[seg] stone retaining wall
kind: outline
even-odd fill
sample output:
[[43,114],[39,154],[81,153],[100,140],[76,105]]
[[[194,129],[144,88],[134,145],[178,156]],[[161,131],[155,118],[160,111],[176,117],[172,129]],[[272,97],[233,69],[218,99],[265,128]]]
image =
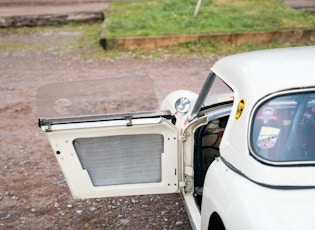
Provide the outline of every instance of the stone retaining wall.
[[227,33],[204,35],[192,35],[170,36],[137,37],[130,37],[109,39],[103,38],[100,39],[100,44],[106,49],[134,50],[137,49],[156,49],[162,47],[176,45],[184,42],[203,41],[223,42],[227,43],[240,45],[245,43],[264,44],[272,42],[284,43],[288,42],[309,41],[315,41],[315,29],[302,29],[298,30],[290,30],[271,32],[258,32],[236,33]]

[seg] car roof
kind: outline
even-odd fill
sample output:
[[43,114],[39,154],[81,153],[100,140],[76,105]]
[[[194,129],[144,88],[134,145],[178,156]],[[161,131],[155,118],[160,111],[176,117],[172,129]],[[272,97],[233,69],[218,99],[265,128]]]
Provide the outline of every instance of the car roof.
[[[257,183],[275,186],[315,186],[315,177],[305,177],[305,175],[315,175],[315,167],[299,167],[300,176],[296,176],[296,167],[276,167],[261,163],[251,156],[248,143],[249,141],[250,120],[253,113],[253,109],[261,99],[274,93],[291,89],[311,87],[313,92],[315,87],[315,46],[308,47],[288,48],[256,51],[228,56],[221,59],[212,67],[212,71],[230,86],[234,92],[234,102],[230,117],[222,140],[220,146],[220,153],[222,158],[244,175]],[[239,111],[240,105],[242,109]]]
[[256,51],[228,56],[221,59],[212,67],[212,71],[222,78],[233,90],[247,97],[253,97],[257,99],[276,91],[299,87],[307,87],[315,85],[315,46],[309,46],[305,47],[285,48],[257,51]]

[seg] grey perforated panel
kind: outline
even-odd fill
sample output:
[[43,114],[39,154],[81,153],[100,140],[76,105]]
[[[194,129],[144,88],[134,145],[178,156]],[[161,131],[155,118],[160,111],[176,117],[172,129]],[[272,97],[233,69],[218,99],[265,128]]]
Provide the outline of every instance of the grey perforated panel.
[[162,177],[161,168],[161,155],[164,151],[163,147],[164,143],[163,136],[159,134],[147,134],[143,135],[125,135],[104,137],[86,138],[79,138],[74,140],[73,144],[83,169],[87,170],[94,186],[99,186],[125,184],[148,183],[160,182]]

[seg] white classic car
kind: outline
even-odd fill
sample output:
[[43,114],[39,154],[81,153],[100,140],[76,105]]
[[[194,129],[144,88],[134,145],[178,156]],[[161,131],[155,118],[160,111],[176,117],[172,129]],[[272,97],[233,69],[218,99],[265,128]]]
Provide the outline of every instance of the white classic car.
[[[315,229],[315,47],[288,48],[258,51],[224,57],[213,66],[199,95],[187,90],[180,90],[170,93],[165,97],[161,96],[149,77],[143,76],[50,84],[39,89],[37,102],[39,117],[39,125],[46,134],[72,193],[75,198],[89,198],[162,193],[182,193],[193,229],[286,229]],[[88,87],[94,90],[88,92]]]

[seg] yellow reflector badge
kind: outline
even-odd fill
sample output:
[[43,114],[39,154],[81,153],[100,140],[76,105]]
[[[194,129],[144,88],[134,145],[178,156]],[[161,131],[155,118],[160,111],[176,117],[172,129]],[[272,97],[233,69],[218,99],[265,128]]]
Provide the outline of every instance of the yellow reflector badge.
[[245,106],[245,100],[243,99],[241,99],[238,105],[235,117],[237,119],[239,119],[241,116]]

